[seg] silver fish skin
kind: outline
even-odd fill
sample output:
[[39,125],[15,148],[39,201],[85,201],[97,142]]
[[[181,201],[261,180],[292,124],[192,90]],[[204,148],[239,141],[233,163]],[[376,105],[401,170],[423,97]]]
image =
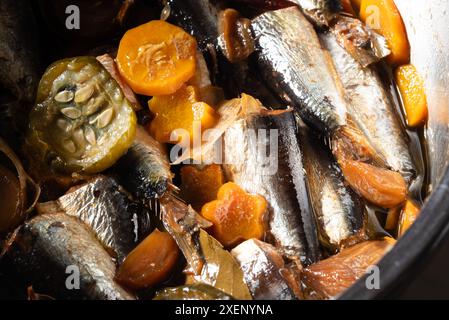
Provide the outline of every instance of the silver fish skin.
[[299,0],[292,0],[293,3],[297,4],[302,11],[316,27],[323,29],[328,29],[336,35],[339,40],[339,44],[343,47],[364,67],[376,62],[390,54],[390,51],[384,37],[374,31],[358,19],[341,14],[342,8],[341,1]]
[[170,170],[170,164],[167,152],[164,146],[153,138],[140,126],[138,126],[135,140],[125,155],[120,158],[116,165],[116,171],[120,182],[135,198],[140,200],[149,207],[153,208],[154,203],[156,198],[160,198],[172,185],[172,174]]
[[428,120],[426,128],[426,141],[428,146],[430,189],[436,187],[444,175],[449,164],[449,63],[448,55],[449,49],[449,35],[448,31],[449,11],[449,2],[445,0],[419,1],[395,0],[395,4],[403,19],[411,49],[411,64],[415,66],[419,74],[423,78],[428,108]]
[[345,91],[345,96],[348,102],[348,113],[352,119],[361,130],[372,146],[392,170],[400,172],[409,183],[417,172],[409,147],[405,129],[387,92],[383,83],[376,70],[372,68],[364,68],[354,60],[348,52],[338,45],[335,36],[329,33],[325,33],[320,35],[323,45],[330,53],[334,61],[334,64]]
[[295,300],[298,298],[295,292],[299,291],[298,284],[294,281],[294,277],[286,268],[282,256],[277,252],[276,248],[269,244],[255,239],[250,239],[240,244],[231,251],[231,253],[238,263],[243,272],[245,281],[254,300]]
[[[319,260],[320,253],[314,218],[309,205],[301,153],[296,138],[296,128],[293,115],[290,113],[275,117],[257,116],[237,121],[225,132],[223,140],[224,160],[225,164],[223,166],[226,177],[240,186],[249,193],[263,195],[269,204],[269,226],[270,233],[269,242],[274,244],[285,257],[302,263],[306,265]],[[268,151],[270,156],[265,158]]]
[[[89,228],[76,218],[67,215],[63,213],[48,214],[38,215],[18,228],[10,240],[10,245],[4,254],[2,261],[9,269],[11,275],[15,275],[29,286],[30,282],[36,291],[45,293],[57,299],[124,300],[133,300],[135,297],[114,281],[116,267],[111,258],[98,241]],[[73,268],[77,267],[79,271],[79,290],[68,290],[66,283],[72,283],[68,277],[75,272],[67,267]]]
[[385,38],[377,33],[361,21],[358,19],[346,16],[340,15],[329,30],[335,35],[339,45],[347,51],[361,66],[366,67],[377,62],[391,53]]
[[366,209],[365,204],[359,196],[346,185],[341,170],[329,151],[313,132],[303,125],[299,124],[299,138],[301,149],[304,155],[304,166],[307,177],[307,183],[310,200],[316,220],[321,245],[333,253],[337,252],[344,246],[351,245],[355,243],[366,239],[365,227]]
[[38,204],[37,209],[40,214],[59,212],[63,212],[67,214],[78,218],[89,226],[105,248],[119,263],[123,262],[129,252],[152,231],[151,214],[144,206],[131,200],[126,192],[117,182],[116,178],[105,176],[99,176],[81,186],[76,187],[55,201],[46,202]]
[[304,16],[296,6],[283,9],[267,12],[253,19],[252,28],[256,38],[256,55],[260,69],[266,81],[287,103],[291,104],[300,115],[304,121],[321,131],[329,134],[346,124],[346,103],[332,60],[327,51],[323,50],[319,38],[312,25]]
[[340,12],[342,8],[341,1],[339,0],[290,0],[290,2],[297,4],[302,10],[305,15],[314,23],[319,27],[328,27],[331,23],[337,16],[338,12]]

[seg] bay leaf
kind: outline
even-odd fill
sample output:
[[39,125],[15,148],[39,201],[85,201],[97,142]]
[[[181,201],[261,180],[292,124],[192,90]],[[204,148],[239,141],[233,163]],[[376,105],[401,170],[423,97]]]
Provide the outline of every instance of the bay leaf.
[[243,271],[241,270],[239,265],[228,251],[224,249],[222,245],[205,231],[201,228],[199,236],[199,242],[205,262],[200,275],[193,276],[193,281],[208,284],[226,293],[239,300],[251,300],[252,298],[244,279]]

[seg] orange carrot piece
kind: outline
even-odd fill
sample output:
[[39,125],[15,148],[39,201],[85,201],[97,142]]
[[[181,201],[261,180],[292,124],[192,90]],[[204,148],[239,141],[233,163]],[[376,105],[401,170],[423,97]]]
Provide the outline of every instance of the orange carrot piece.
[[196,52],[197,48],[196,41],[193,37],[180,28],[160,20],[154,20],[127,31],[121,39],[117,55],[117,62],[120,73],[134,91],[139,94],[151,96],[158,95],[167,95],[175,92],[194,75],[196,67]]
[[401,213],[399,222],[398,231],[398,237],[400,237],[405,234],[407,230],[411,227],[419,215],[420,211],[419,207],[415,204],[412,201],[408,200],[405,205],[404,208]]
[[198,100],[198,88],[191,86],[182,86],[177,92],[171,95],[157,96],[153,97],[148,103],[150,110],[155,116],[149,126],[150,134],[161,143],[176,142],[170,138],[175,129],[185,129],[189,134],[192,142],[194,138],[194,134],[199,133],[214,126],[218,119],[218,115],[212,107],[205,103]]
[[389,232],[390,234],[395,235],[396,235],[397,228],[398,226],[401,208],[399,207],[395,207],[397,208],[390,209],[388,212],[387,218],[385,224],[385,230]]
[[205,218],[211,221],[213,225],[210,229],[211,234],[227,248],[233,247],[243,241],[253,238],[262,239],[266,231],[266,224],[267,202],[264,197],[257,195],[252,195],[247,193],[236,184],[232,182],[228,182],[220,188],[217,195],[217,199],[204,205],[201,211],[201,215]]
[[413,127],[424,125],[427,120],[428,114],[427,102],[423,80],[413,65],[408,64],[398,67],[395,71],[395,77],[402,99],[406,115],[408,126]]

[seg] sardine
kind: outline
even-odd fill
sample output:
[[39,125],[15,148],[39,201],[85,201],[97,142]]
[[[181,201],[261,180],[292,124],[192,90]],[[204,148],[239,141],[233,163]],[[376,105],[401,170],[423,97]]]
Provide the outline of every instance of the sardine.
[[295,112],[309,125],[313,127],[329,138],[332,151],[342,170],[346,180],[355,191],[371,202],[381,207],[393,207],[401,204],[405,201],[407,186],[403,177],[398,172],[390,171],[385,161],[370,144],[368,140],[348,115],[348,104],[345,100],[343,88],[329,53],[323,49],[319,39],[312,25],[296,7],[292,7],[262,14],[253,20],[252,24],[257,40],[257,58],[259,62],[259,66],[266,80],[281,97],[295,108]]
[[353,120],[362,131],[378,154],[383,158],[392,170],[399,172],[403,175],[405,179],[409,182],[416,176],[417,171],[412,158],[408,145],[408,138],[397,114],[394,106],[384,86],[382,81],[374,68],[364,68],[357,63],[343,48],[339,46],[335,37],[331,34],[321,34],[320,37],[324,46],[330,53],[334,61],[334,64],[344,88],[347,101],[348,112]]
[[362,67],[366,67],[377,62],[386,57],[391,53],[386,40],[384,37],[377,33],[368,26],[358,19],[340,15],[330,29],[330,32],[334,34],[337,40],[339,45],[347,51]]
[[154,139],[142,128],[138,127],[135,140],[133,144],[125,155],[116,163],[116,170],[121,184],[138,199],[148,206],[153,207],[155,198],[160,198],[168,189],[172,187],[172,174],[170,171],[170,164],[167,152],[164,146]]
[[334,253],[339,251],[342,247],[350,245],[366,239],[367,235],[365,229],[365,224],[367,215],[364,201],[347,186],[341,171],[328,149],[324,148],[324,144],[309,130],[304,125],[300,125],[299,131],[300,135],[299,141],[304,157],[304,166],[307,178],[307,183],[310,200],[315,217],[320,239],[320,243],[330,251]]
[[328,30],[336,35],[339,45],[346,49],[363,67],[370,65],[376,62],[390,54],[390,50],[384,37],[377,33],[368,26],[356,18],[347,16],[342,13],[342,4],[340,0],[291,0],[297,4],[307,18],[318,28]]
[[138,203],[131,200],[129,195],[117,182],[115,178],[106,176],[98,176],[91,181],[79,187],[75,187],[66,194],[55,201],[38,204],[37,209],[40,214],[59,212],[63,212],[67,214],[78,218],[92,228],[94,233],[109,253],[121,263],[130,251],[143,239],[152,231],[152,218],[150,212],[144,207]]
[[405,0],[395,0],[396,5],[403,19],[411,49],[411,61],[424,81],[425,90],[428,108],[428,122],[426,132],[426,140],[428,147],[429,159],[429,176],[431,187],[436,187],[445,173],[449,163],[449,76],[449,61],[448,57],[449,47],[449,35],[447,25],[449,18],[449,2],[445,0],[421,1],[412,2]]
[[9,275],[15,275],[25,283],[24,290],[31,283],[36,291],[45,293],[58,299],[84,299],[131,300],[135,298],[114,281],[115,269],[116,267],[111,258],[88,228],[80,220],[62,213],[39,215],[27,222],[15,231],[0,261],[6,266]]
[[246,284],[247,284],[252,296],[256,300],[294,300],[301,297],[301,291],[293,273],[285,266],[282,257],[274,247],[267,243],[255,239],[251,239],[242,243],[233,249],[231,253],[240,265],[243,271]]
[[272,241],[285,257],[298,261],[306,265],[317,261],[320,255],[318,242],[313,215],[309,204],[304,173],[302,155],[296,137],[296,128],[294,118],[290,112],[279,116],[255,116],[240,120],[233,124],[224,134],[223,145],[225,163],[223,167],[227,178],[236,183],[248,192],[264,196],[269,204],[269,222]]
[[318,37],[312,25],[296,7],[291,7],[265,13],[253,19],[252,25],[257,41],[257,58],[262,72],[267,82],[286,102],[291,104],[306,122],[314,126],[322,132],[331,133],[346,124],[346,107],[340,82],[338,80],[335,69],[328,53],[323,50]]
[[329,27],[332,21],[337,18],[338,14],[342,10],[341,0],[289,0],[298,5],[302,10],[305,16],[309,19],[319,27]]

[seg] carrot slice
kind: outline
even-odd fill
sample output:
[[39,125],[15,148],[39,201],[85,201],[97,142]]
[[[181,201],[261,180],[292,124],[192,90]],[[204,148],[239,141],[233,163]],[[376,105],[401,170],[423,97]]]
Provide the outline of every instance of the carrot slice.
[[360,8],[360,17],[362,21],[385,37],[392,53],[387,58],[388,62],[393,65],[397,65],[408,64],[410,57],[410,47],[407,36],[405,27],[399,12],[396,7],[393,0],[362,0]]
[[398,87],[401,94],[407,119],[408,126],[413,127],[417,127],[425,124],[428,114],[427,101],[424,86],[424,82],[414,66],[409,64],[398,67],[395,72],[395,76]]
[[391,233],[389,234],[395,235],[396,233],[400,215],[401,208],[399,207],[389,209],[385,224],[384,229],[389,232]]
[[179,251],[175,241],[167,232],[162,232],[156,229],[146,238],[128,255],[116,274],[116,280],[123,285],[132,289],[138,289],[149,288],[165,280],[168,276],[175,265],[179,255]]
[[405,234],[405,233],[413,224],[417,218],[420,212],[420,210],[418,206],[412,202],[413,201],[408,200],[405,205],[404,208],[401,213],[399,222],[398,231],[398,237],[400,237]]
[[266,223],[265,219],[267,210],[267,202],[264,197],[257,195],[252,195],[247,193],[236,184],[232,182],[228,182],[221,187],[218,192],[217,199],[204,205],[201,211],[201,215],[212,222],[213,226],[210,229],[211,234],[227,248],[233,247],[243,241],[253,238],[262,239],[266,231]]
[[120,73],[134,91],[139,94],[152,96],[157,95],[167,95],[175,92],[187,81],[194,75],[196,63],[196,40],[182,29],[178,27],[161,20],[154,20],[127,31],[121,39],[117,56],[117,62]]
[[184,129],[190,136],[191,142],[195,139],[194,135],[202,132],[214,126],[218,120],[218,116],[213,108],[206,103],[198,101],[198,88],[191,86],[182,86],[177,92],[171,95],[157,96],[153,97],[148,103],[150,110],[155,116],[149,126],[150,134],[157,140],[162,143],[175,142],[171,137],[175,130]]

